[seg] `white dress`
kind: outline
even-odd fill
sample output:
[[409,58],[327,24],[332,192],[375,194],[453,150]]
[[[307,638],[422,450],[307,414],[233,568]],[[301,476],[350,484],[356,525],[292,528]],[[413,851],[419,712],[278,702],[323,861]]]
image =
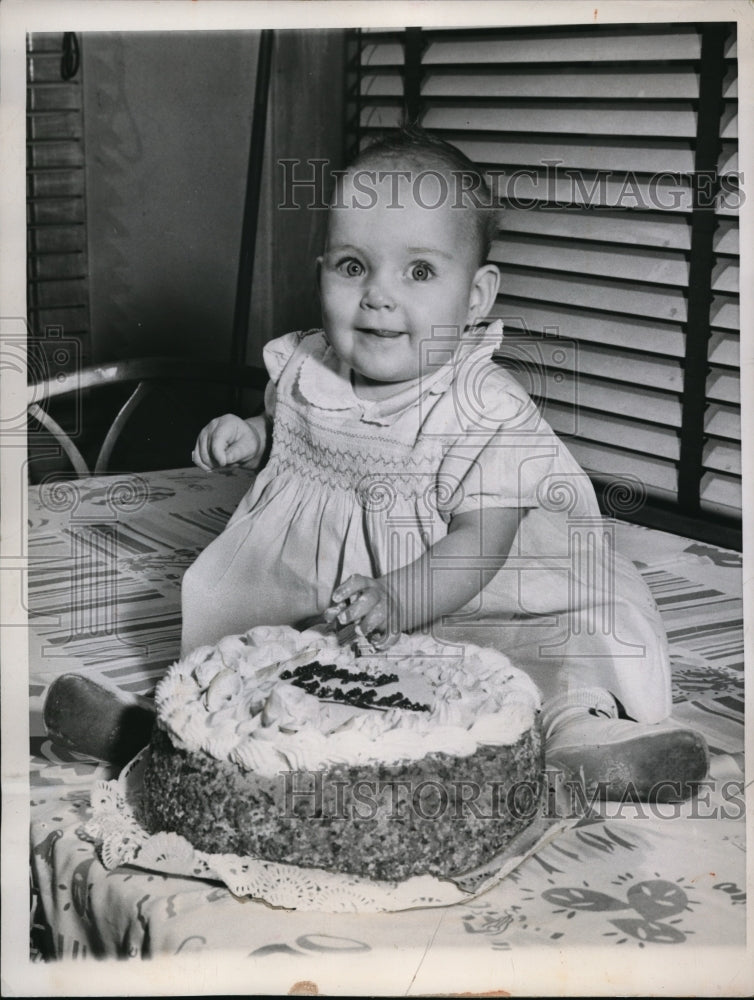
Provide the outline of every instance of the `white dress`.
[[525,511],[505,566],[474,600],[454,615],[430,626],[437,637],[498,647],[535,679],[546,696],[574,686],[600,686],[612,691],[632,717],[650,723],[670,714],[670,669],[666,642],[654,601],[633,565],[613,551],[610,523],[601,517],[590,481],[517,382],[490,358],[503,333],[499,321],[454,343],[439,342],[426,350],[425,377],[383,403],[359,400],[353,390],[349,371],[331,350],[322,331],[288,334],[266,345],[264,356],[270,376],[266,408],[274,423],[271,455],[224,530],[188,569],[183,582],[183,652],[259,624],[298,624],[331,604],[332,589],[353,573],[376,576],[412,562],[445,533],[452,514],[489,507],[516,507]]

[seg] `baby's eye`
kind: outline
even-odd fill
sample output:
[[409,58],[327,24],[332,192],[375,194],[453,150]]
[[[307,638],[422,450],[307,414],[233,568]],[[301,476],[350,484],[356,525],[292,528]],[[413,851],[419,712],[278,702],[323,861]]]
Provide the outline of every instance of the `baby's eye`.
[[411,277],[417,281],[425,281],[432,277],[434,273],[430,265],[425,262],[416,262],[411,268]]
[[356,258],[345,258],[338,263],[338,269],[340,270],[349,277],[358,277],[364,273],[363,265]]

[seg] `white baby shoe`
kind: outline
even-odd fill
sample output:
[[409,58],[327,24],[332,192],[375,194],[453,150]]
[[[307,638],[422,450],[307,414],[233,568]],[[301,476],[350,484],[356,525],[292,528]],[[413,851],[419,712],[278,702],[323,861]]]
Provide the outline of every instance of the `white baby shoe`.
[[654,724],[646,724],[619,718],[616,702],[608,692],[598,689],[584,689],[551,699],[543,708],[543,727],[546,765],[549,770],[560,771],[583,781],[588,795],[603,799],[624,801],[630,799],[648,802],[679,802],[695,794],[698,784],[708,775],[709,753],[705,739],[694,730],[679,727],[669,720]]

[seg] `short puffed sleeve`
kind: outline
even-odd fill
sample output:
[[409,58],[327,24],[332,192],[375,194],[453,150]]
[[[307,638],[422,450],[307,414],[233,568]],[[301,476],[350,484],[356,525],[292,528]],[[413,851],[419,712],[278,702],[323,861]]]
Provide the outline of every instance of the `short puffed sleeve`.
[[293,331],[272,340],[263,346],[263,361],[270,377],[266,387],[264,400],[266,415],[271,418],[274,414],[277,391],[277,385],[284,370],[304,338],[319,331]]
[[563,446],[525,391],[506,373],[491,361],[483,370],[477,367],[473,381],[465,386],[463,379],[455,381],[452,388],[454,434],[448,443],[440,469],[437,487],[439,512],[445,521],[462,512],[476,512],[485,507],[529,509],[540,506],[542,493],[554,468],[561,463]]
[[263,348],[263,360],[271,381],[276,385],[285,367],[301,341],[303,334],[299,331],[294,331],[269,341]]

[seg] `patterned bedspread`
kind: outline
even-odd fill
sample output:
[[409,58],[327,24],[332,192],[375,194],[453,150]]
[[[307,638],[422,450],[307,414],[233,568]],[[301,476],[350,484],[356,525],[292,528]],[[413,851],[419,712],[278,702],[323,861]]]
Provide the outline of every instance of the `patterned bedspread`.
[[287,988],[308,977],[313,964],[332,971],[332,991],[342,991],[352,968],[381,965],[392,993],[437,991],[436,973],[449,954],[464,954],[464,966],[489,970],[488,989],[501,985],[494,971],[535,947],[554,959],[574,946],[598,948],[604,957],[649,949],[678,956],[709,946],[743,947],[745,940],[745,831],[743,801],[743,644],[740,555],[665,533],[616,523],[616,546],[637,564],[658,602],[672,644],[674,717],[704,732],[713,754],[711,777],[696,799],[680,806],[619,803],[596,810],[522,864],[495,889],[464,905],[394,914],[320,914],[281,910],[234,897],[218,884],[151,874],[124,867],[108,872],[78,830],[89,814],[89,792],[95,777],[108,777],[105,767],[53,744],[46,735],[40,716],[46,687],[54,677],[69,670],[106,678],[128,691],[148,694],[177,653],[180,629],[180,582],[183,571],[224,524],[249,483],[248,472],[205,474],[193,469],[47,485],[29,494],[29,557],[32,849],[34,892],[33,953],[39,957],[150,956],[229,949],[243,957],[260,977],[279,975]]

